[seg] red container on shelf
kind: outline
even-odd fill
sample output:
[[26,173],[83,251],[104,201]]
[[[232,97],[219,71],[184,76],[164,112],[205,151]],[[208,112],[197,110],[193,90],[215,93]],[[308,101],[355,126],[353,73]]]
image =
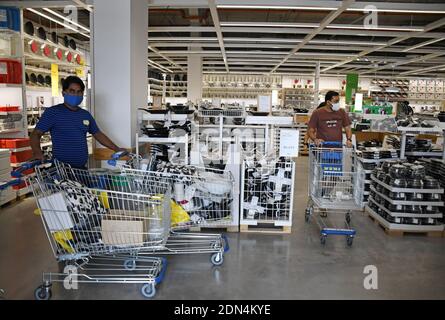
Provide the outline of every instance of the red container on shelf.
[[0,83],[19,84],[23,83],[22,82],[22,66],[20,61],[9,59],[0,59]]
[[20,111],[20,107],[18,106],[0,106],[0,112],[13,112]]
[[14,149],[28,147],[30,146],[30,139],[28,138],[17,138],[15,139],[0,139],[0,148],[7,149]]
[[12,152],[10,158],[10,162],[13,163],[18,163],[25,162],[31,159],[32,155],[32,150],[26,150],[24,151],[16,152]]
[[15,190],[20,190],[26,188],[27,186],[26,182],[23,182],[18,185],[16,185],[12,186],[12,189]]

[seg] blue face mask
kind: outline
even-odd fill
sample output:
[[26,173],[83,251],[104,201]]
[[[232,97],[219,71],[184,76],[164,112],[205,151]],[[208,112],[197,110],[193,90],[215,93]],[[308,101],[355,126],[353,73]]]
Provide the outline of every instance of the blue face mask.
[[65,94],[64,97],[64,102],[70,106],[74,107],[78,107],[82,102],[83,100],[83,96],[81,96]]

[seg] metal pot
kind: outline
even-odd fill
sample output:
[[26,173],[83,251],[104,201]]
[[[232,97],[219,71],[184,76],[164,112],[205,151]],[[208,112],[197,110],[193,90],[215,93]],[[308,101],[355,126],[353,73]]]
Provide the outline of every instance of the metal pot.
[[389,169],[389,173],[392,178],[399,179],[403,179],[407,177],[408,175],[408,170],[405,166],[397,164],[390,167],[392,168]]

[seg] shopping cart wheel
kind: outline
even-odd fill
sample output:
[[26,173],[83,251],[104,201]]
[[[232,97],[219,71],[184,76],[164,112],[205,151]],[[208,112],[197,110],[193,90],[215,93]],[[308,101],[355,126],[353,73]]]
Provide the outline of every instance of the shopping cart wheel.
[[128,259],[124,261],[124,268],[128,271],[134,271],[136,268],[136,260],[132,259]]
[[352,236],[347,236],[346,238],[347,244],[348,246],[352,246],[354,237]]
[[148,298],[152,298],[156,295],[156,291],[155,284],[153,283],[147,283],[149,284],[144,284],[141,289],[141,292],[144,297]]
[[308,207],[307,209],[306,207],[305,214],[305,221],[308,222],[309,222],[310,216],[312,215],[313,209],[312,207]]
[[320,241],[322,245],[325,245],[327,237],[326,235],[322,235],[320,238]]
[[215,266],[221,266],[223,264],[224,260],[224,258],[222,253],[216,253],[212,255],[210,261],[211,259],[211,263]]
[[351,213],[349,212],[347,212],[345,218],[346,222],[349,224],[351,221]]
[[52,296],[52,290],[47,286],[41,285],[35,290],[34,295],[36,300],[50,300]]

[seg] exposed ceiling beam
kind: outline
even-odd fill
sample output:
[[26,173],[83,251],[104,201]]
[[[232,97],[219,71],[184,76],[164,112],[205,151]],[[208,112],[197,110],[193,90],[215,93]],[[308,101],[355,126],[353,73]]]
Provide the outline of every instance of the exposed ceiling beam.
[[[309,1],[305,0],[276,0],[272,2],[268,0],[243,0],[242,2],[238,0],[216,0],[217,8],[233,8],[260,9],[271,10],[275,9],[304,10],[310,10],[333,11],[339,9],[341,5],[339,1],[331,0],[327,1],[313,0]],[[445,10],[442,3],[417,3],[395,2],[365,2],[361,1],[353,4],[346,10],[353,12],[363,12],[369,4],[375,5],[378,12],[399,13],[417,13],[444,14]],[[149,0],[149,8],[189,8],[193,7],[202,8],[207,8],[207,2],[204,0]]]
[[405,48],[405,49],[401,51],[404,52],[412,51],[418,48],[433,44],[437,42],[445,40],[445,36],[444,38],[433,39],[423,42],[420,43],[416,45]]
[[[259,38],[237,37],[227,37],[223,40],[228,43],[231,42],[236,42],[245,43],[249,42],[286,43],[301,43],[305,41],[305,39],[278,38]],[[341,40],[319,40],[313,39],[306,42],[306,43],[319,44],[328,44],[351,45],[359,45],[368,46],[383,45],[387,42],[367,41]],[[180,42],[184,43],[190,41],[204,41],[215,42],[220,40],[214,37],[150,37],[150,43],[156,41],[160,41],[173,42],[175,43]]]
[[[284,28],[317,28],[321,25],[317,23],[293,23],[271,22],[236,22],[229,21],[225,22],[221,22],[221,26],[226,27],[261,27]],[[372,30],[398,31],[409,32],[423,31],[423,28],[419,27],[399,26],[391,26],[379,25]],[[341,29],[364,30],[368,30],[369,28],[362,24],[331,24],[326,26],[326,29]]]
[[217,36],[218,41],[223,59],[227,72],[229,72],[229,66],[228,66],[226,53],[224,45],[223,35],[222,35],[220,22],[216,6],[215,0],[208,0],[209,7],[211,15],[214,25]]
[[440,70],[444,68],[445,68],[445,64],[441,65],[438,65],[434,66],[415,69],[413,70],[400,73],[398,74],[400,75],[404,75],[417,74],[422,72],[429,71]]
[[[221,27],[222,33],[258,33],[262,34],[267,33],[290,34],[306,34],[312,31],[312,28],[284,28],[262,27]],[[388,37],[392,38],[406,35],[406,32],[388,31],[377,31],[372,29],[356,31],[358,30],[349,30],[326,29],[318,33],[321,35],[342,35],[376,37]],[[186,33],[191,32],[215,32],[214,27],[201,27],[179,26],[152,26],[148,28],[148,33],[167,32],[182,32]],[[433,32],[426,35],[418,35],[419,38],[445,38],[445,33]]]
[[166,60],[171,64],[178,67],[185,72],[187,71],[186,69],[179,65],[178,65],[172,60],[168,57],[164,55],[158,50],[157,49],[150,46],[148,46],[148,49],[152,51]]
[[436,53],[422,56],[406,60],[390,64],[389,64],[375,68],[360,73],[363,74],[370,73],[385,69],[393,69],[393,70],[397,67],[403,65],[417,62],[421,61],[425,61],[434,58],[445,55],[445,52],[440,53]]
[[341,6],[338,10],[330,12],[321,22],[319,26],[313,30],[310,34],[306,35],[302,42],[297,45],[286,57],[271,70],[271,73],[275,71],[293,55],[307,44],[311,40],[322,30],[333,21],[347,9],[351,4],[355,2],[355,0],[343,0]]
[[390,40],[387,44],[380,46],[376,46],[367,50],[361,52],[355,56],[351,58],[346,59],[339,63],[323,69],[322,72],[325,72],[331,69],[336,68],[343,65],[348,63],[358,58],[362,57],[371,53],[396,44],[411,38],[416,37],[421,34],[424,34],[431,30],[433,30],[442,26],[445,25],[445,18],[442,18],[425,26],[424,31],[417,32],[401,37],[394,38]]
[[72,0],[76,5],[90,12],[92,12],[92,6],[85,3],[85,1],[79,0]]

